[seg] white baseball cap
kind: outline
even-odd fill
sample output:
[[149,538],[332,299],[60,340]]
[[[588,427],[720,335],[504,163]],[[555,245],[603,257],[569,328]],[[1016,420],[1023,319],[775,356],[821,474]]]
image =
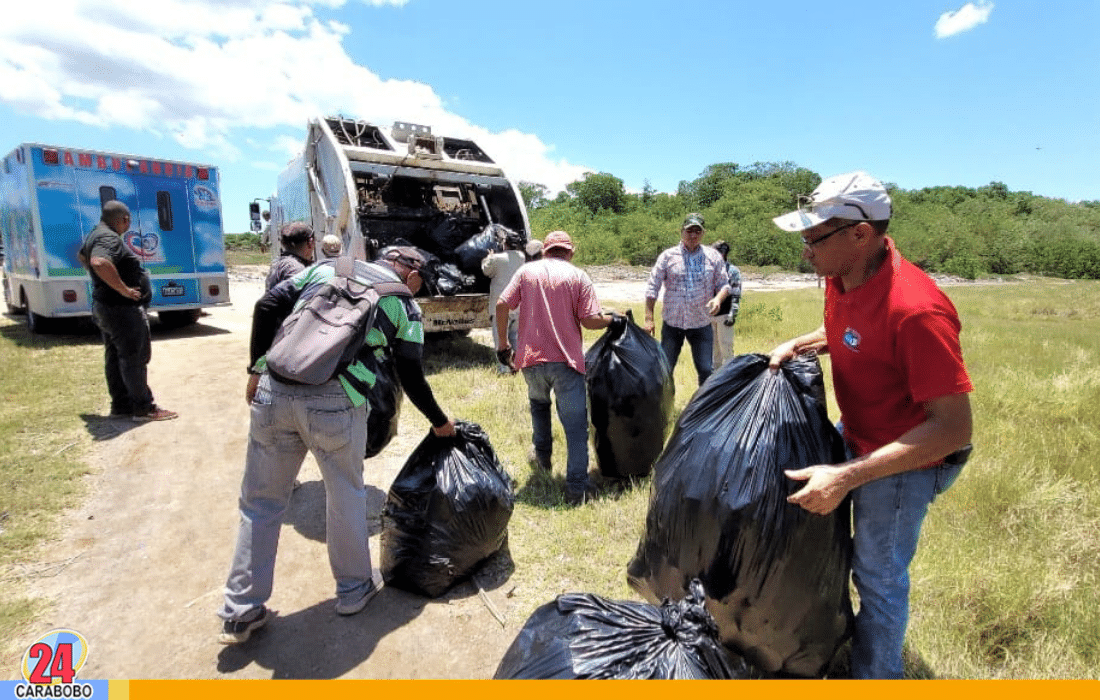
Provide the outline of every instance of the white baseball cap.
[[858,221],[879,221],[891,219],[892,210],[891,200],[885,188],[879,181],[861,170],[830,177],[822,181],[810,196],[799,198],[799,209],[772,219],[779,228],[788,231],[803,231],[830,219],[837,218]]

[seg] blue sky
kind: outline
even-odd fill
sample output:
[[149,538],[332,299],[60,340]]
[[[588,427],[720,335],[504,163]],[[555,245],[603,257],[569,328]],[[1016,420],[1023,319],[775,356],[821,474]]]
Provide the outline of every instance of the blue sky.
[[587,171],[612,173],[635,192],[646,183],[666,192],[718,162],[791,161],[825,176],[858,168],[907,189],[1003,182],[1011,189],[1070,200],[1100,199],[1100,3],[1089,0],[740,1],[682,0],[678,2],[451,0],[56,0],[8,7],[0,31],[0,152],[28,141],[219,165],[227,233],[247,230],[247,202],[273,193],[277,174],[300,147],[308,118],[337,112],[383,125],[399,120],[429,124],[437,134],[474,139],[514,177],[560,189]]

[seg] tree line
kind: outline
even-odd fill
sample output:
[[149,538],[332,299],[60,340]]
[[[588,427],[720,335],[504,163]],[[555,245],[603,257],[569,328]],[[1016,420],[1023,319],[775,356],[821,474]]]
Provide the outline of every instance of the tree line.
[[[684,215],[697,210],[706,217],[708,244],[720,239],[730,243],[730,260],[740,265],[812,272],[801,258],[802,247],[798,236],[780,233],[770,219],[797,207],[797,197],[808,194],[822,181],[819,174],[790,162],[752,164],[718,163],[707,167],[696,179],[680,182],[675,194],[655,192],[647,181],[641,193],[626,193],[622,180],[609,173],[588,173],[552,199],[544,185],[525,181],[519,184],[536,238],[556,229],[568,231],[577,244],[576,264],[585,265],[610,264],[651,265],[662,250],[676,243]],[[940,186],[907,191],[885,182],[893,201],[894,213],[889,232],[902,254],[925,270],[973,279],[981,276],[1029,273],[1068,278],[1100,279],[1100,201],[1073,203],[1009,189],[1001,182],[980,187]]]

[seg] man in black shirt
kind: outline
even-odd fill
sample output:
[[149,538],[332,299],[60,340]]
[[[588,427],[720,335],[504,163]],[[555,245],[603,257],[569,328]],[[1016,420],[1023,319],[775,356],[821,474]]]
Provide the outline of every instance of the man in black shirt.
[[93,229],[78,253],[78,258],[90,273],[93,283],[93,317],[101,331],[105,347],[105,374],[111,401],[111,417],[131,416],[135,423],[174,419],[179,414],[156,406],[147,381],[147,366],[152,354],[148,321],[145,307],[151,299],[151,289],[148,278],[139,258],[127,247],[121,237],[130,227],[130,210],[121,202],[112,199],[103,205],[100,223]]

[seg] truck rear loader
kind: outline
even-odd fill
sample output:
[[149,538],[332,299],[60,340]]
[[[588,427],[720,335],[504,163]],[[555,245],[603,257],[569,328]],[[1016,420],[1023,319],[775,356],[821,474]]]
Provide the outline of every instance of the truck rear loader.
[[[423,311],[425,332],[464,331],[488,325],[488,280],[480,273],[480,258],[489,250],[498,250],[506,234],[525,242],[529,236],[529,220],[518,188],[477,144],[469,140],[433,135],[427,126],[398,122],[387,130],[363,121],[339,117],[310,120],[304,148],[278,178],[276,194],[270,198],[272,253],[279,255],[278,230],[286,223],[302,221],[312,224],[317,241],[316,260],[325,259],[319,242],[328,233],[341,239],[344,253],[368,261],[389,245],[411,245],[431,254],[425,289],[417,299]],[[260,213],[253,207],[252,216],[257,219]]]

